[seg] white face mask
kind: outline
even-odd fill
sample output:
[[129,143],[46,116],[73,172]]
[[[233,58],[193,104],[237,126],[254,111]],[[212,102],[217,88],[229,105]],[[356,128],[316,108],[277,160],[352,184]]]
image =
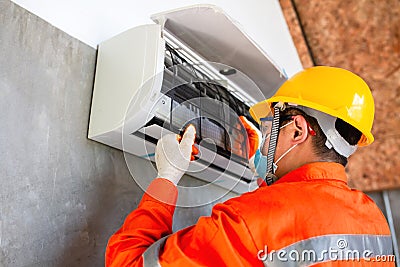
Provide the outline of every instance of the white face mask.
[[285,156],[299,144],[296,144],[291,147],[277,159],[277,161],[273,163],[273,172],[275,173],[278,168],[278,165],[277,165],[280,160]]
[[[260,147],[261,151],[259,150],[256,151],[256,156],[255,154],[254,162],[256,169],[257,173],[260,177],[264,178],[266,177],[267,167],[267,156],[263,155],[262,151],[267,151],[268,149],[269,148],[264,149],[265,141],[269,138],[269,134],[263,138],[263,139]],[[273,162],[273,173],[274,171],[274,174],[278,167],[277,163],[297,145],[297,144],[290,148],[282,155],[279,158],[276,162]],[[284,125],[279,128],[280,130],[294,122],[292,121]]]

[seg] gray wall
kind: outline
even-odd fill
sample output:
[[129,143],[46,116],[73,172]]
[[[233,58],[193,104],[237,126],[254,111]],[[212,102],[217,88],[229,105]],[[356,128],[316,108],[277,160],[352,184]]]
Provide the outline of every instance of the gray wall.
[[[133,180],[126,165],[122,152],[86,139],[96,56],[96,50],[78,41],[7,0],[0,0],[0,153],[0,266],[103,266],[106,243],[111,234],[118,229],[127,214],[136,207],[143,193]],[[175,230],[196,222],[199,216],[209,214],[212,204],[196,208],[178,208],[174,220]],[[391,194],[397,225],[400,221],[399,192]],[[212,187],[208,195],[194,197],[208,199],[210,195],[223,193],[219,187]],[[185,177],[182,184],[200,184],[203,182]],[[156,175],[152,169],[140,170],[139,175]],[[140,165],[142,160],[136,157],[136,164]],[[222,200],[234,196],[228,193]]]
[[96,51],[72,38],[30,13],[10,2],[2,0],[0,4],[0,121],[1,125],[0,136],[1,159],[0,164],[0,196],[1,200],[0,213],[0,266],[46,266],[101,265],[105,246],[108,237],[116,228],[128,211],[136,206],[142,192],[131,180],[121,152],[90,141],[86,138],[87,132]]

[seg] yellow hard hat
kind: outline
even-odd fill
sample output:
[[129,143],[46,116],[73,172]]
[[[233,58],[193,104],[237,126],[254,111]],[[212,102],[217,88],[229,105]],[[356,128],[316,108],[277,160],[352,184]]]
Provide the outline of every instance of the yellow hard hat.
[[270,98],[253,105],[250,109],[251,116],[258,122],[265,117],[271,112],[271,104],[275,102],[283,102],[308,107],[341,119],[356,128],[363,134],[358,144],[360,146],[370,145],[374,140],[371,130],[374,118],[374,101],[370,89],[363,79],[351,72],[347,70],[339,68],[324,66],[318,66],[303,70],[284,82],[275,95]]

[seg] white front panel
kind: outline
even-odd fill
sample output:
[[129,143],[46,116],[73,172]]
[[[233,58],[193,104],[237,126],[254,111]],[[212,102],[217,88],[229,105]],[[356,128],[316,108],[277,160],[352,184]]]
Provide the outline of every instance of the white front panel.
[[[144,25],[132,29],[104,42],[99,45],[90,121],[89,130],[89,138],[123,126],[124,121],[131,121],[126,127],[131,127],[131,131],[137,130],[144,124],[146,119],[149,119],[148,112],[156,98],[161,88],[164,54],[164,41],[161,37],[161,27],[158,25]],[[130,114],[128,120],[126,120],[126,115],[129,107]]]

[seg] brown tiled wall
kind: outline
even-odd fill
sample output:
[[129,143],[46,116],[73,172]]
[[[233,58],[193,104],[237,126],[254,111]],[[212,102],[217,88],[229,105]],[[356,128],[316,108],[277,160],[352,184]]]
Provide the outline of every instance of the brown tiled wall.
[[351,186],[366,191],[400,187],[400,0],[351,0],[280,0],[280,2],[302,62],[305,68],[311,66],[313,62],[317,65],[328,65],[340,67],[353,71],[363,77],[371,87],[375,100],[375,121],[373,129],[375,141],[371,146],[359,149],[357,153],[350,158],[348,169]]

